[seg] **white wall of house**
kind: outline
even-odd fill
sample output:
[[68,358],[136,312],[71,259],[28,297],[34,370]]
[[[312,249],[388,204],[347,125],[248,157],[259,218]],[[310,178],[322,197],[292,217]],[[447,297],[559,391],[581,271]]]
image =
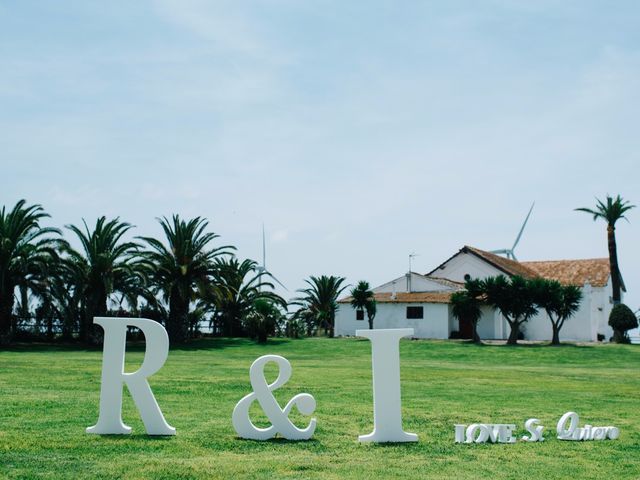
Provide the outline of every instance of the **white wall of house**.
[[[449,304],[423,303],[397,303],[377,303],[377,315],[374,320],[374,328],[378,329],[395,328],[414,328],[414,337],[419,338],[448,339],[449,333]],[[361,321],[356,320],[356,312],[350,304],[339,304],[336,315],[335,335],[340,336],[354,336],[357,329],[368,329],[368,323],[366,319]],[[424,315],[422,319],[406,319],[407,306],[422,306]]]
[[502,325],[503,320],[499,314],[492,308],[484,305],[481,309],[482,315],[477,325],[477,332],[481,339],[504,339]]
[[[566,320],[560,332],[560,341],[595,341],[597,335],[592,324],[590,295],[584,295],[578,311],[570,318]],[[533,340],[550,341],[552,338],[552,329],[551,320],[544,310],[540,310],[537,315],[524,324],[523,330],[526,340]]]
[[[608,325],[608,317],[612,307],[609,301],[611,286],[594,288],[587,284],[583,288],[583,297],[579,309],[574,316],[566,320],[560,332],[560,341],[597,341],[598,334],[604,335],[607,342],[614,332]],[[478,324],[478,333],[482,339],[507,339],[511,328],[499,312],[485,306],[481,308],[483,314]],[[523,330],[526,340],[550,341],[552,337],[551,322],[545,311],[541,311],[525,324]]]
[[[605,340],[608,341],[613,335],[613,330],[608,324],[609,317],[610,313],[613,308],[612,300],[613,290],[610,277],[605,287],[594,287],[591,294],[592,302],[592,308],[591,312],[593,323],[593,327],[596,332],[605,336]],[[624,292],[621,292],[621,300],[624,301]]]
[[[377,314],[374,321],[374,328],[414,328],[416,338],[448,339],[452,331],[459,331],[459,322],[452,314],[450,305],[430,303],[401,303],[379,303]],[[614,333],[606,323],[612,307],[609,303],[609,287],[592,288],[587,284],[581,305],[577,313],[566,321],[560,333],[560,341],[597,341],[597,334],[604,334],[607,341]],[[477,330],[481,339],[507,339],[511,328],[499,312],[488,306],[482,306],[482,318],[478,322]],[[368,320],[356,321],[356,311],[348,304],[340,304],[336,316],[336,336],[354,336],[356,330],[368,328]],[[552,329],[550,320],[544,311],[540,312],[525,324],[523,330],[526,340],[548,341],[552,340]],[[424,319],[406,319],[406,306],[422,306],[424,310]]]
[[[433,292],[450,290],[452,288],[430,279],[428,277],[412,272],[410,284],[412,292]],[[373,289],[373,293],[393,293],[394,291],[399,292],[409,292],[409,274],[404,275]]]
[[460,253],[445,264],[430,274],[436,277],[440,277],[459,282],[464,282],[467,274],[472,278],[484,278],[503,274],[505,273],[472,254],[468,253]]

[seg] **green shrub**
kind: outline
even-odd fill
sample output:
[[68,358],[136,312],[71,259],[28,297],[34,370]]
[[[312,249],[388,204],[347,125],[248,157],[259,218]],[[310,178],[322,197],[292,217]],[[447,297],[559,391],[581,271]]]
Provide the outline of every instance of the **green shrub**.
[[632,310],[627,306],[623,304],[618,304],[613,307],[609,317],[609,325],[613,328],[614,332],[613,340],[617,343],[628,343],[628,338],[626,332],[631,329],[638,327],[638,320]]

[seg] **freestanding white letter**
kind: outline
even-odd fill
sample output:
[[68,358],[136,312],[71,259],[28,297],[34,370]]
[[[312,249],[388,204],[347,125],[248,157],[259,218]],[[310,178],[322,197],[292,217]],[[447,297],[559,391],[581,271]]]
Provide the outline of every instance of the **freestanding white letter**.
[[[175,435],[175,429],[167,423],[159,407],[146,378],[157,372],[164,364],[168,356],[169,340],[166,331],[162,325],[152,320],[137,318],[122,318],[94,317],[94,323],[101,325],[104,330],[103,360],[99,418],[97,424],[86,429],[86,433],[103,434],[127,434],[131,432],[131,428],[123,423],[121,416],[123,383],[126,383],[149,435]],[[141,367],[133,373],[124,373],[127,326],[137,327],[143,332],[146,342],[146,352]]]
[[525,435],[521,437],[522,440],[528,442],[533,442],[544,441],[542,434],[544,427],[540,425],[539,426],[540,420],[534,418],[530,418],[525,423],[525,428],[531,435]]
[[372,433],[359,436],[359,442],[411,442],[418,441],[418,436],[413,433],[407,433],[402,428],[400,379],[399,342],[400,338],[414,334],[413,328],[398,329],[356,330],[356,335],[367,338],[371,341],[372,347],[373,389],[374,418],[374,429]]

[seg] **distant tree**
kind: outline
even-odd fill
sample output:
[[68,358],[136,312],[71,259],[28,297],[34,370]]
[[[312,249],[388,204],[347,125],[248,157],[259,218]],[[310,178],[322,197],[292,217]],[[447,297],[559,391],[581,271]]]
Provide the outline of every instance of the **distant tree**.
[[41,288],[42,284],[47,281],[50,272],[57,260],[57,249],[63,242],[59,239],[50,237],[61,233],[57,228],[41,227],[40,223],[42,219],[49,217],[44,211],[40,205],[27,206],[25,200],[19,200],[10,212],[3,206],[0,212],[0,344],[11,341],[13,322],[13,313],[16,287],[20,286],[25,292],[29,289]]
[[86,265],[79,264],[67,258],[61,257],[52,270],[47,281],[42,283],[41,287],[34,290],[34,294],[40,302],[35,312],[47,321],[47,334],[49,338],[53,338],[54,319],[61,331],[63,341],[73,341],[73,335],[78,329],[86,314],[84,302],[84,282],[86,278]]
[[368,282],[364,281],[359,281],[356,287],[351,290],[350,294],[352,298],[350,304],[357,311],[361,311],[363,316],[366,313],[369,325],[369,329],[373,329],[373,321],[377,312],[376,303],[373,291],[371,290]]
[[83,230],[71,224],[66,227],[76,235],[82,247],[79,251],[67,246],[64,251],[69,271],[73,271],[73,276],[76,283],[75,288],[80,296],[84,312],[80,322],[80,340],[85,343],[95,343],[96,331],[92,320],[97,316],[105,316],[108,311],[108,298],[117,291],[127,297],[140,292],[142,262],[140,256],[140,246],[137,242],[124,241],[123,237],[133,226],[116,218],[108,221],[105,216],[97,219],[94,229],[90,230],[85,221]]
[[605,203],[596,198],[597,204],[595,209],[585,208],[578,208],[574,210],[585,212],[593,216],[594,221],[601,219],[607,222],[607,231],[610,271],[612,282],[612,296],[614,305],[620,303],[621,299],[621,276],[618,262],[616,241],[615,234],[615,225],[618,220],[622,219],[626,220],[625,213],[636,206],[622,199],[618,194],[615,199],[607,194]]
[[582,296],[582,292],[579,287],[571,285],[564,286],[557,281],[539,278],[532,280],[531,284],[534,291],[535,302],[539,308],[545,310],[551,322],[553,334],[551,344],[554,345],[560,345],[559,334],[566,320],[573,316],[579,309]]
[[282,326],[282,334],[287,337],[292,338],[299,338],[305,336],[306,326],[305,321],[294,313],[293,315],[289,315],[283,319]]
[[229,254],[233,247],[227,246],[212,248],[211,243],[220,236],[212,232],[206,232],[208,222],[200,216],[186,221],[175,214],[170,221],[165,217],[158,220],[165,234],[166,245],[159,240],[149,237],[141,237],[151,249],[145,255],[151,266],[149,276],[154,287],[169,307],[166,328],[172,343],[179,343],[188,340],[190,322],[189,313],[191,303],[210,288],[210,284],[216,272],[215,260],[223,255]]
[[323,276],[318,277],[312,276],[305,281],[309,287],[297,291],[303,295],[293,300],[292,304],[300,306],[302,311],[299,315],[312,322],[318,327],[323,328],[329,337],[334,337],[335,325],[335,316],[337,309],[337,297],[348,287],[342,285],[346,278],[335,276]]
[[259,343],[266,343],[269,336],[274,336],[278,323],[282,320],[283,314],[278,305],[271,301],[264,298],[259,298],[254,301],[253,307],[245,316],[243,319],[244,326],[250,337],[254,339]]
[[480,338],[477,332],[477,324],[482,315],[480,307],[482,302],[483,294],[481,281],[477,279],[470,279],[465,282],[465,290],[455,292],[451,295],[452,315],[460,321],[468,321],[471,323],[473,330],[472,338],[474,343],[480,343]]
[[292,313],[290,320],[294,329],[303,328],[304,334],[309,337],[317,335],[319,326],[318,325],[318,321],[312,308],[312,307],[303,303],[298,299],[293,299],[289,305],[292,306],[298,306],[299,308]]
[[613,307],[609,317],[609,325],[613,328],[614,332],[613,341],[617,343],[629,343],[629,339],[627,333],[627,331],[638,327],[638,319],[630,308],[624,304],[618,304]]
[[[221,325],[223,336],[244,336],[248,333],[244,326],[243,320],[255,307],[261,300],[285,308],[287,302],[274,292],[274,285],[267,281],[270,274],[259,271],[258,265],[255,261],[248,259],[241,261],[236,258],[218,258],[214,265],[214,281],[209,287],[204,299],[211,304],[215,319]],[[260,303],[262,309],[264,304]]]
[[143,318],[154,320],[162,324],[167,324],[168,312],[162,302],[155,301],[143,303],[138,310],[138,315]]
[[527,321],[537,313],[535,301],[535,295],[532,287],[530,281],[520,276],[515,276],[508,278],[503,275],[493,277],[489,277],[481,281],[481,287],[487,304],[499,310],[508,323],[511,329],[507,345],[517,345],[517,341],[520,334],[521,328]]

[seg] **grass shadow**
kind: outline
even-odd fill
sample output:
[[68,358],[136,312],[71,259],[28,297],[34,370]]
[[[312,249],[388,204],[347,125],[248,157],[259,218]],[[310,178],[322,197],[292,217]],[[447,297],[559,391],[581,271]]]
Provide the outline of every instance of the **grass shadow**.
[[505,342],[487,341],[482,341],[479,345],[470,341],[458,342],[458,344],[468,347],[478,346],[479,347],[496,348],[519,349],[546,349],[550,347],[553,349],[559,348],[586,349],[591,349],[596,348],[597,345],[593,344],[577,343],[570,342],[564,343],[564,342],[557,345],[553,345],[549,342],[519,343],[515,345],[510,345]]
[[270,439],[264,440],[257,440],[244,438],[236,436],[237,437],[233,437],[234,441],[243,442],[249,444],[268,444],[285,445],[289,445],[298,444],[303,445],[307,444],[312,445],[322,445],[321,441],[315,438],[311,438],[306,440],[291,440],[281,437],[275,437]]
[[[248,338],[212,337],[202,337],[204,338],[195,339],[185,343],[170,345],[170,351],[186,351],[217,350],[227,348],[253,346],[257,347],[270,348],[276,346],[286,345],[297,340],[286,338],[271,338],[265,343],[258,343]],[[4,351],[9,352],[30,352],[35,353],[40,352],[44,353],[61,352],[102,352],[104,346],[100,345],[85,345],[78,343],[39,342],[33,343],[25,343],[22,342],[0,347],[0,352]],[[146,347],[146,342],[142,340],[131,340],[127,342],[127,351],[144,351]]]
[[175,441],[175,435],[149,435],[142,433],[133,433],[131,434],[125,434],[121,435],[111,434],[102,434],[96,435],[102,440],[113,443],[120,442],[133,442],[137,443],[144,442],[164,442]]
[[259,343],[248,338],[224,337],[207,337],[198,339],[182,344],[178,344],[171,346],[170,350],[175,351],[186,351],[213,350],[234,347],[244,347],[249,346],[269,348],[288,344],[294,340],[287,338],[271,338],[265,343]]

